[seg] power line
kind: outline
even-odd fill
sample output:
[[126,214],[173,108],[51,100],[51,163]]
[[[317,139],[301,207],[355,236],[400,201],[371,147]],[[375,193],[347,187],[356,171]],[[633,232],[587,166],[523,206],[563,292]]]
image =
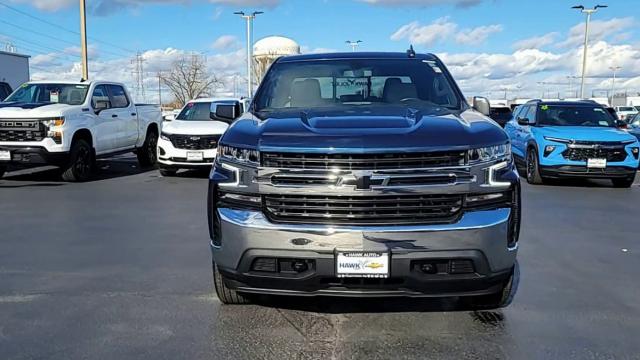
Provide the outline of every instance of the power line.
[[[35,34],[43,37],[61,42],[72,45],[77,47],[77,42],[73,42],[61,39],[60,38],[43,33],[18,25],[9,22],[5,20],[0,19],[0,23],[4,23],[5,24],[27,32]],[[109,54],[114,55],[119,57],[123,55],[102,49],[99,51]]]
[[[1,1],[0,0],[0,5],[15,12],[33,19],[45,24],[76,35],[80,35],[79,31],[76,31],[66,28],[54,23],[38,17],[23,11],[7,4]],[[91,40],[119,49],[128,53],[135,53],[135,51],[114,44],[103,40],[92,37],[89,37]]]
[[[14,41],[25,43],[34,46],[41,48],[47,51],[52,51],[55,53],[60,53],[59,56],[67,56],[72,58],[75,60],[79,60],[75,57],[79,57],[71,54],[66,53],[65,50],[44,45],[34,41],[11,35],[0,33],[0,35],[4,36]],[[36,50],[30,49],[24,46],[20,47],[39,53],[43,54],[47,54],[42,52],[42,50]]]

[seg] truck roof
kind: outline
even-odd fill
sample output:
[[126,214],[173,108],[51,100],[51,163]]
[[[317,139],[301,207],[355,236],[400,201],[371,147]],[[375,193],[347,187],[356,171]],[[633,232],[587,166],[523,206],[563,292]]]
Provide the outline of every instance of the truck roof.
[[226,101],[240,101],[244,100],[240,98],[226,97],[220,97],[212,98],[214,97],[209,97],[207,98],[199,98],[188,101],[189,102],[193,102],[197,103],[204,102]]
[[409,57],[406,52],[339,52],[337,53],[326,53],[310,54],[296,55],[281,57],[277,62],[303,61],[320,60],[347,59],[412,59],[435,60],[437,59],[435,55],[429,53],[425,54],[415,53],[415,57]]
[[591,106],[596,105],[603,106],[603,105],[593,100],[587,99],[582,100],[531,100],[527,102],[527,104],[531,103],[535,103],[539,104],[556,106],[560,105],[561,106]]
[[36,81],[29,81],[28,84],[58,84],[81,85],[90,85],[94,83],[105,84],[111,84],[124,86],[124,84],[122,83],[110,81],[97,80],[93,81],[83,81],[85,82],[80,81],[58,80],[38,80]]

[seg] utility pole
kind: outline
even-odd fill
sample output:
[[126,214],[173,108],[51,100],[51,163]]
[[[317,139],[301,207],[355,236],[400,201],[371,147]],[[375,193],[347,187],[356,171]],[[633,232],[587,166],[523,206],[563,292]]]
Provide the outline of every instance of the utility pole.
[[135,87],[135,96],[138,101],[146,98],[144,82],[145,82],[144,75],[144,71],[143,62],[145,61],[141,53],[139,51],[134,58],[130,62],[135,65],[133,72],[136,84]]
[[572,6],[572,9],[578,9],[584,14],[586,14],[584,43],[583,56],[582,72],[581,79],[581,83],[580,98],[584,98],[585,78],[586,74],[587,62],[588,42],[589,36],[589,26],[592,14],[597,12],[599,8],[605,8],[609,6],[605,5],[597,5],[591,9],[587,9],[582,5]]
[[162,97],[161,80],[161,72],[158,72],[157,76],[158,78],[158,89],[159,103],[161,110],[162,108]]
[[81,45],[82,67],[82,80],[89,80],[88,59],[87,43],[86,24],[86,7],[85,0],[80,0],[80,23]]
[[611,101],[610,103],[613,107],[613,104],[615,96],[615,86],[616,76],[616,72],[620,70],[622,68],[619,66],[612,66],[608,68],[611,70],[612,70],[613,74],[612,83],[612,90]]
[[363,41],[359,40],[356,41],[348,40],[345,42],[352,48],[352,52],[356,52],[357,49]]
[[239,15],[246,20],[246,24],[247,28],[246,30],[247,34],[247,87],[248,97],[253,97],[252,69],[252,49],[253,45],[252,40],[252,24],[257,15],[264,14],[260,11],[255,11],[249,14],[240,11],[238,12],[234,12],[234,14]]

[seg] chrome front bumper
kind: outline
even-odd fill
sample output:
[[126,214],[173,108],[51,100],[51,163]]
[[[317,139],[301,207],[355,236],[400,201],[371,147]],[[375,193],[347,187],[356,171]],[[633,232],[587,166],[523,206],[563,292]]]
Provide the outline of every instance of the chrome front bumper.
[[511,248],[507,247],[508,232],[511,209],[505,208],[482,211],[467,211],[457,223],[437,225],[376,226],[372,227],[354,226],[340,226],[277,224],[269,222],[261,212],[221,208],[217,210],[220,223],[221,245],[217,246],[211,241],[211,248],[214,260],[219,267],[234,270],[238,269],[244,255],[251,250],[267,249],[274,252],[283,251],[291,252],[290,256],[295,257],[295,252],[314,253],[320,257],[333,254],[337,250],[360,250],[389,252],[392,257],[404,255],[414,252],[423,253],[479,251],[485,258],[491,272],[500,272],[510,269],[516,260],[517,244]]

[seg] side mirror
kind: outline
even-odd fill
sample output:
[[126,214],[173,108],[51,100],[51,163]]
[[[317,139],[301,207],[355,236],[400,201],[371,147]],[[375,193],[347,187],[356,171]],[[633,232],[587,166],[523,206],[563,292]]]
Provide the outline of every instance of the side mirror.
[[171,114],[172,115],[167,115],[163,116],[163,120],[166,121],[170,121],[168,122],[175,120],[175,115]]
[[212,103],[210,113],[210,118],[216,120],[221,120],[230,122],[236,119],[239,115],[237,111],[237,108],[235,104],[226,104]]
[[620,129],[627,129],[629,127],[626,121],[624,120],[615,120],[615,126]]
[[518,117],[517,119],[517,123],[520,125],[527,126],[532,124],[528,118],[524,118]]
[[475,110],[481,113],[486,116],[490,116],[490,103],[488,99],[484,97],[473,97],[473,105],[472,105]]
[[103,100],[97,100],[94,105],[94,110],[96,114],[98,114],[104,110],[108,109],[110,106],[110,105],[109,101]]

